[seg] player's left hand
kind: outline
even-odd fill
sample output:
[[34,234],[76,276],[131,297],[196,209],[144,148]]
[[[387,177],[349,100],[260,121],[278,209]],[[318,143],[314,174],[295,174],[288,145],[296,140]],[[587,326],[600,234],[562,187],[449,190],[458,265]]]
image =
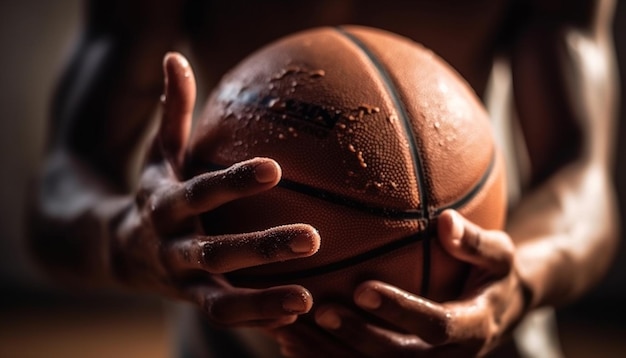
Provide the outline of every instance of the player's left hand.
[[525,292],[514,269],[515,248],[509,236],[505,232],[485,230],[470,222],[455,211],[449,210],[441,214],[437,222],[438,238],[447,252],[454,257],[471,265],[471,272],[459,300],[438,303],[378,281],[363,282],[355,291],[354,298],[356,305],[374,317],[369,319],[362,313],[337,304],[320,306],[315,313],[315,320],[324,331],[318,328],[299,323],[292,327],[275,331],[284,355],[289,357],[326,356],[409,357],[451,357],[482,356],[496,347],[525,312]]

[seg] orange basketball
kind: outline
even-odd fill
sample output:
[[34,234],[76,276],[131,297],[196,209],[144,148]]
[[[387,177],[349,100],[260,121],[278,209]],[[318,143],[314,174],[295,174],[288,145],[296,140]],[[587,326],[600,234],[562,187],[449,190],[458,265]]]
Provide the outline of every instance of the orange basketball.
[[413,41],[385,31],[357,26],[312,29],[283,38],[254,53],[225,75],[210,97],[205,112],[194,128],[191,144],[191,158],[196,168],[223,167],[258,156],[273,158],[282,166],[284,176],[278,186],[267,192],[227,204],[206,215],[208,234],[240,233],[261,230],[284,224],[307,223],[317,228],[322,239],[319,251],[311,257],[260,266],[234,272],[227,277],[238,286],[259,287],[297,283],[309,289],[317,302],[333,299],[351,303],[354,288],[364,280],[377,279],[438,301],[454,298],[459,293],[468,267],[444,253],[435,236],[436,219],[444,209],[453,208],[486,229],[501,229],[505,218],[505,180],[502,160],[495,143],[486,111],[473,91],[453,69],[434,53]]

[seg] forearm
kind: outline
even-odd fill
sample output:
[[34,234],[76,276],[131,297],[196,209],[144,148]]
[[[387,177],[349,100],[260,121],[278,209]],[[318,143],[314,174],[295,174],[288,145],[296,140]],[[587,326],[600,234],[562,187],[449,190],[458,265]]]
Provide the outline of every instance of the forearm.
[[[110,266],[109,247],[113,239],[110,225],[119,209],[119,201],[128,200],[137,170],[136,159],[145,139],[161,90],[162,73],[158,67],[152,81],[130,76],[139,64],[133,58],[140,49],[133,49],[127,44],[120,44],[113,38],[89,38],[89,34],[80,44],[57,88],[53,102],[49,143],[44,154],[42,169],[34,181],[29,217],[29,235],[30,245],[36,259],[45,265],[46,269],[66,277],[96,283],[110,280]],[[161,54],[153,53],[156,62],[160,65]]]
[[110,248],[116,239],[116,227],[119,220],[131,203],[132,197],[115,194],[111,191],[109,185],[92,172],[89,166],[61,151],[50,153],[32,191],[30,200],[28,233],[30,249],[34,257],[50,276],[72,282],[97,286],[108,285],[115,281],[115,262]]
[[530,308],[545,305],[561,305],[577,298],[586,292],[601,279],[610,265],[617,245],[618,231],[613,189],[610,176],[601,168],[583,164],[572,164],[556,174],[547,182],[525,198],[511,215],[508,231],[518,247],[515,268],[531,295]]
[[171,1],[138,4],[129,6],[94,0],[89,2],[85,28],[55,89],[49,121],[49,136],[41,171],[34,180],[29,206],[29,243],[36,259],[45,265],[47,269],[90,282],[109,281],[113,272],[110,248],[116,238],[115,223],[133,198],[132,191],[136,185],[141,151],[147,146],[147,137],[163,87],[162,58],[181,39],[180,19],[176,13],[182,5]]
[[612,1],[585,1],[591,9],[578,17],[566,18],[554,13],[541,17],[522,34],[514,53],[512,64],[517,107],[528,150],[531,167],[531,182],[524,199],[512,214],[508,230],[519,251],[515,267],[532,295],[531,307],[542,305],[558,305],[575,299],[590,289],[601,277],[610,265],[616,245],[617,232],[615,196],[612,174],[617,92],[615,60],[610,29]]

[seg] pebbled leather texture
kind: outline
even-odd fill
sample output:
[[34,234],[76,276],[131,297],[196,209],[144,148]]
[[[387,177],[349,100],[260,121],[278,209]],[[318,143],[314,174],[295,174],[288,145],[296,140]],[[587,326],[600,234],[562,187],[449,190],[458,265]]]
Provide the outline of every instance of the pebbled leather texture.
[[464,278],[465,266],[449,257],[439,246],[432,232],[438,213],[449,207],[455,208],[471,220],[487,229],[500,229],[504,225],[506,206],[504,168],[486,112],[478,98],[457,72],[431,51],[408,39],[377,29],[355,26],[316,28],[279,39],[247,57],[225,76],[209,98],[204,113],[193,130],[190,156],[195,172],[260,156],[276,159],[283,169],[283,183],[266,193],[227,204],[204,217],[209,235],[263,230],[273,226],[302,222],[313,225],[321,233],[322,243],[318,253],[309,258],[272,264],[233,273],[228,277],[236,283],[253,287],[292,283],[304,284],[318,300],[333,299],[351,301],[353,288],[364,279],[379,279],[437,300],[452,299],[458,294]]

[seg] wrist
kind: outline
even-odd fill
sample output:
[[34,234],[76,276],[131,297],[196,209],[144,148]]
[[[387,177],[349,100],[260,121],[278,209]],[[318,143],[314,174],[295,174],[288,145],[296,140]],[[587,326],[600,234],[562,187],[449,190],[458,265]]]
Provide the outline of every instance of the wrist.
[[554,258],[544,251],[548,249],[543,243],[527,243],[518,247],[513,269],[519,283],[519,289],[524,301],[524,307],[525,313],[545,305],[551,305],[555,303],[547,297],[553,291],[558,290],[558,282],[554,282],[554,276],[551,272],[551,263]]
[[102,244],[101,249],[102,256],[100,257],[102,278],[109,284],[113,286],[126,286],[126,260],[123,254],[123,249],[124,243],[128,237],[132,237],[133,233],[127,233],[128,223],[129,220],[137,217],[134,212],[136,208],[134,198],[130,196],[107,197],[94,208],[95,216],[101,219],[98,232]]
[[536,295],[531,286],[525,281],[520,273],[515,268],[515,274],[517,278],[517,283],[520,301],[521,301],[521,317],[531,310],[537,307],[536,301]]

